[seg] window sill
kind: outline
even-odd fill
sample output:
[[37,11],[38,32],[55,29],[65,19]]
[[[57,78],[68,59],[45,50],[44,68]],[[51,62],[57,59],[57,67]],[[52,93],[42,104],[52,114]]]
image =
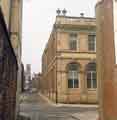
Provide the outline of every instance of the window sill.
[[96,91],[98,89],[96,88],[87,88],[88,91]]
[[67,88],[70,89],[81,89],[79,88]]

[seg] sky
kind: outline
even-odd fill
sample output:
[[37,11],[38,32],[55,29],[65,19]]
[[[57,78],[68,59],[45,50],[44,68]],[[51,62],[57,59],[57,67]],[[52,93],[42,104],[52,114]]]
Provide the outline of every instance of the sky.
[[43,52],[44,49],[47,42],[52,29],[52,27],[55,21],[56,15],[56,11],[59,7],[62,11],[65,8],[67,11],[67,16],[80,16],[80,13],[83,12],[85,16],[91,17],[95,17],[95,5],[97,0],[23,0],[23,14],[22,39],[22,60],[24,64],[24,65],[29,64],[31,64],[32,73],[37,73],[41,71],[41,60]]

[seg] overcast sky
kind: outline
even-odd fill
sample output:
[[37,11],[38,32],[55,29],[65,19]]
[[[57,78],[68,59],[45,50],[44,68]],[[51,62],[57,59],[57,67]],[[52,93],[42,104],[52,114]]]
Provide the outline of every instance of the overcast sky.
[[23,36],[22,45],[23,48],[22,53],[22,60],[24,64],[24,65],[29,64],[31,64],[32,69],[32,73],[34,72],[39,73],[37,72],[41,71],[41,59],[42,55],[45,45],[47,42],[53,25],[55,21],[56,13],[56,11],[58,8],[63,9],[65,8],[68,12],[67,13],[68,16],[79,16],[81,12],[85,12],[85,16],[89,16],[94,17],[95,15],[95,5],[97,0],[22,0],[24,1],[23,6],[23,31],[22,38]]

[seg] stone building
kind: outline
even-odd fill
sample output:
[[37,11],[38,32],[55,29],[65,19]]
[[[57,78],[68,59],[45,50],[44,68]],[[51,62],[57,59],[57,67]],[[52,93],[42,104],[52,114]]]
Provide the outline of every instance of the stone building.
[[21,72],[22,70],[21,75],[21,92],[24,92],[25,90],[25,77],[24,66],[22,62],[22,67],[20,68],[22,68]]
[[31,81],[31,65],[29,64],[26,65],[25,76],[25,90],[29,90],[30,89],[32,85],[30,84],[32,84]]
[[75,17],[67,16],[65,15],[66,11],[64,10],[62,11],[63,15],[60,14],[61,10],[57,10],[58,15],[56,17],[55,23],[52,30],[51,34],[45,49],[43,53],[42,60],[42,90],[41,90],[43,94],[53,101],[57,103],[97,103],[97,89],[96,70],[96,19],[94,18],[86,17],[85,18],[83,13],[82,12],[80,17]]
[[98,2],[96,6],[96,14],[97,32],[97,76],[98,80],[99,96],[99,110],[100,116],[99,120],[117,120],[117,0],[98,0]]
[[41,78],[41,74],[39,72],[38,74],[34,73],[32,79],[32,89],[33,87],[35,91],[39,91],[39,90],[40,84],[39,86],[40,82],[39,84]]
[[32,81],[32,88],[36,88],[36,91],[39,92],[43,91],[42,87],[43,89],[42,85],[43,86],[42,75],[43,74],[39,72],[39,73],[36,74],[36,73],[33,74]]
[[15,120],[16,116],[15,114],[16,108],[16,98],[17,82],[17,73],[18,69],[17,58],[16,58],[14,50],[11,43],[9,35],[7,29],[4,19],[3,13],[2,12],[0,8],[0,120]]
[[38,86],[38,90],[40,93],[42,89],[43,92],[43,86],[42,88],[43,84],[42,78],[42,74],[41,71],[38,75],[38,81],[39,79]]
[[15,55],[17,59],[18,66],[17,77],[17,93],[16,91],[17,95],[17,107],[16,106],[17,110],[16,109],[17,113],[19,111],[18,108],[19,108],[18,105],[19,106],[18,102],[19,98],[18,100],[19,96],[18,98],[20,91],[21,93],[21,76],[22,66],[21,57],[22,49],[21,51],[22,47],[22,43],[21,41],[22,37],[21,32],[22,34],[22,0],[1,0],[0,3],[0,7],[1,7],[5,22],[6,26],[10,39],[13,49],[15,53]]

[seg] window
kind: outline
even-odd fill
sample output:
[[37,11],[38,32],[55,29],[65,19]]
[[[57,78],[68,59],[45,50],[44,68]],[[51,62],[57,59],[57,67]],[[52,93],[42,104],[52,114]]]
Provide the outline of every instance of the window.
[[74,63],[72,63],[68,65],[68,88],[78,88],[79,86],[78,73],[78,64]]
[[89,63],[87,66],[87,88],[97,88],[97,84],[96,73],[96,64],[94,63]]
[[96,77],[96,72],[92,71],[88,72],[87,73],[87,88],[97,88]]
[[88,35],[88,50],[91,51],[96,51],[96,35]]
[[77,34],[71,33],[73,34],[70,34],[69,44],[70,50],[76,50],[77,48]]

